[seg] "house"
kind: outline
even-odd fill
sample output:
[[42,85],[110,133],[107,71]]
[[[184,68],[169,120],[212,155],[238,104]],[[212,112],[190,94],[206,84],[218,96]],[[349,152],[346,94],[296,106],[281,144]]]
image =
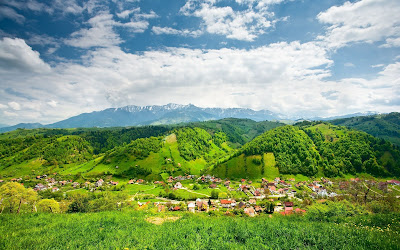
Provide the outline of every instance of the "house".
[[134,184],[136,182],[134,181],[136,180],[132,179],[128,181],[128,184]]
[[294,203],[293,205],[293,202],[285,202],[284,205],[286,207],[293,207]]
[[179,182],[177,182],[174,186],[175,189],[182,189],[183,187],[181,183]]
[[388,183],[386,182],[379,182],[378,185],[379,189],[383,190],[386,189],[387,189]]
[[224,182],[224,186],[229,187],[229,186],[231,182],[228,180]]
[[41,176],[36,176],[36,179],[41,179]]
[[276,191],[280,194],[285,194],[285,190],[281,188]]
[[36,191],[40,191],[45,190],[48,188],[46,186],[41,183],[39,183],[35,186],[34,190]]
[[285,207],[284,212],[286,215],[294,213],[293,212],[293,207]]
[[188,202],[188,210],[189,212],[193,212],[194,214],[195,210],[195,203],[194,202],[190,202],[189,204]]
[[59,181],[59,184],[63,186],[67,184],[68,182],[64,180],[63,181]]
[[393,185],[400,185],[400,181],[394,180],[390,180],[386,182]]
[[232,206],[232,200],[229,200],[224,199],[220,200],[220,203],[223,208],[231,208]]
[[237,207],[239,208],[237,209],[242,209],[246,207],[246,205],[242,200],[241,202],[239,202]]
[[5,180],[0,180],[0,183],[3,183],[4,181]]
[[249,199],[249,203],[252,204],[256,204],[256,199]]
[[256,213],[260,213],[263,212],[263,208],[260,206],[254,206],[255,211]]
[[241,179],[242,184],[243,183],[247,181],[245,179]]
[[103,179],[99,179],[95,184],[96,187],[101,187],[103,185],[104,181]]
[[77,182],[73,182],[72,185],[74,188],[78,187],[80,184]]
[[214,189],[217,188],[217,184],[213,183],[214,184],[210,184],[209,187],[210,188]]
[[119,182],[110,181],[110,184],[115,186],[118,185]]
[[136,182],[136,184],[143,184],[144,182],[144,180],[142,179],[138,179]]
[[87,181],[87,182],[84,183],[84,186],[87,187],[91,184],[91,183]]
[[269,189],[271,193],[275,193],[277,191],[275,186],[270,186]]
[[60,190],[59,189],[58,187],[53,187],[52,190],[52,192],[56,192]]
[[305,214],[306,212],[307,211],[299,208],[296,208],[295,211],[297,214]]
[[170,211],[179,211],[182,209],[178,206],[174,206],[176,207],[172,207],[171,206]]
[[255,209],[253,207],[249,207],[244,209],[244,213],[251,217],[254,217],[256,214]]

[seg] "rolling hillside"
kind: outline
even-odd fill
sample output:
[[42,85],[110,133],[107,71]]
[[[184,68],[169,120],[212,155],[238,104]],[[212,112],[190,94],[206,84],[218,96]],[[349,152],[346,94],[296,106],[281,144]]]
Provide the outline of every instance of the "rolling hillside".
[[344,119],[337,119],[329,122],[336,125],[344,126],[362,131],[363,131],[376,137],[382,138],[400,146],[400,113],[392,112],[394,113],[368,116],[353,117]]
[[327,123],[315,122],[303,122],[294,126],[271,122],[257,122],[245,119],[224,119],[215,121],[200,122],[170,126],[150,126],[126,128],[51,129],[18,130],[0,135],[0,178],[7,178],[29,176],[33,178],[37,175],[57,173],[70,179],[85,179],[98,178],[108,175],[123,179],[140,178],[151,180],[164,180],[169,176],[210,173],[222,178],[243,178],[258,179],[264,177],[271,178],[284,174],[299,174],[307,176],[342,176],[346,174],[368,173],[377,176],[400,176],[400,152],[390,143],[367,134]]
[[273,177],[270,173],[289,174],[300,174],[308,176],[325,176],[332,177],[347,174],[367,173],[377,176],[400,176],[400,151],[390,143],[367,134],[327,123],[306,123],[299,126],[284,126],[269,130],[243,146],[237,154],[225,161],[220,161],[210,172],[223,177],[233,178],[244,177],[252,178]]

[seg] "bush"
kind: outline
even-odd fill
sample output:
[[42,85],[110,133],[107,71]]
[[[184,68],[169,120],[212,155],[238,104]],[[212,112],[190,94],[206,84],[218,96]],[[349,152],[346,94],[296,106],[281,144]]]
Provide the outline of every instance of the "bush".
[[37,205],[37,208],[39,212],[57,213],[61,212],[60,211],[60,207],[58,202],[53,199],[42,199],[44,200],[40,200]]

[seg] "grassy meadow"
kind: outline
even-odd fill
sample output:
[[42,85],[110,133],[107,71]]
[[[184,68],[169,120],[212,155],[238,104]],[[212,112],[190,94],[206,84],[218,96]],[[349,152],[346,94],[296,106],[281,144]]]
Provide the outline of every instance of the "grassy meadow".
[[289,216],[285,217],[275,215],[271,218],[266,215],[253,218],[218,215],[192,214],[179,212],[153,213],[145,211],[108,212],[68,214],[48,214],[42,213],[17,215],[9,214],[0,216],[0,249],[151,249],[400,249],[399,216],[392,217],[388,215],[376,219],[372,214],[368,217],[353,218],[346,222],[337,223],[331,222],[311,221],[302,216]]

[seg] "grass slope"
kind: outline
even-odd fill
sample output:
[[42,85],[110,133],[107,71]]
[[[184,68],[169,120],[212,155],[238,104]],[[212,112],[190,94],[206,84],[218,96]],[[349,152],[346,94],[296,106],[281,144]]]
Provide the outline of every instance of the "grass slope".
[[[355,226],[325,222],[313,222],[300,217],[286,217],[276,216],[272,218],[265,216],[253,218],[213,217],[180,213],[151,214],[139,211],[132,212],[108,212],[81,214],[38,214],[6,215],[0,216],[0,249],[7,249],[170,249],[314,249],[400,249],[400,239],[396,230],[380,230],[359,224]],[[162,225],[150,223],[157,221]]]

